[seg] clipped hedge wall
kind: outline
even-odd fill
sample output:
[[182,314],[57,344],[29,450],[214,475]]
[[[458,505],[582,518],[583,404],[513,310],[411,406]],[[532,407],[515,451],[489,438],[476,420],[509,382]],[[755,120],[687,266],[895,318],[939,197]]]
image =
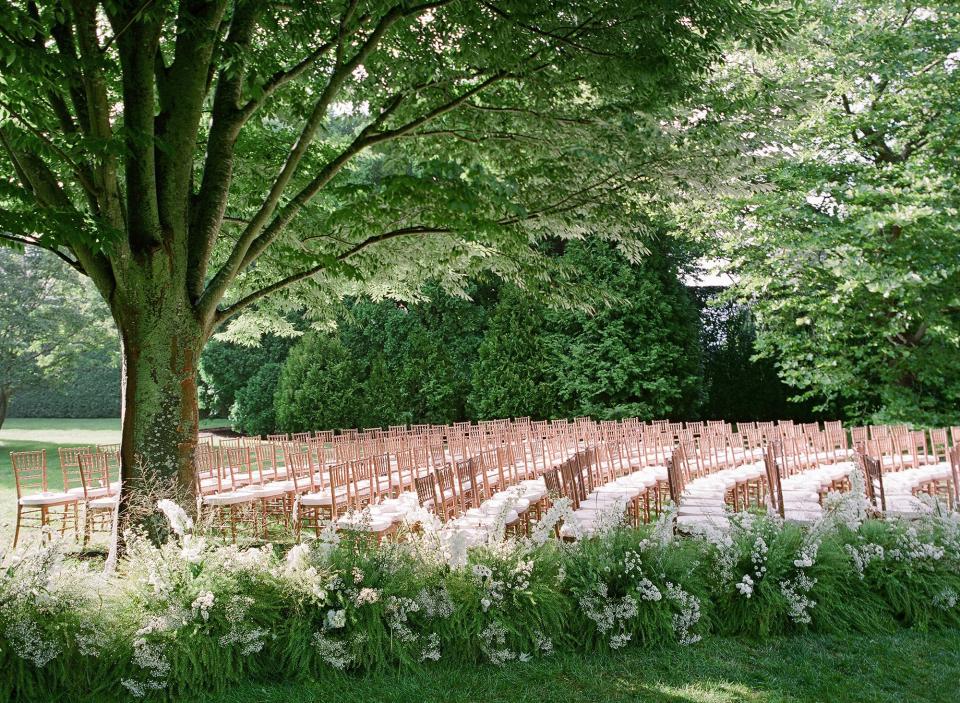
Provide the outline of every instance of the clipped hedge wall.
[[11,400],[8,416],[24,418],[38,417],[43,418],[111,418],[120,416],[121,400],[121,377],[117,353],[104,349],[94,349],[82,354],[78,360],[75,370],[65,375],[55,383],[47,383],[30,388],[17,390]]

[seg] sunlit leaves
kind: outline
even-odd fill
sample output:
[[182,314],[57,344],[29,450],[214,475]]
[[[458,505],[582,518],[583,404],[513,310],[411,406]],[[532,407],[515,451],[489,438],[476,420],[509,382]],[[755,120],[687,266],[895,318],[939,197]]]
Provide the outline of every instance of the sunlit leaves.
[[[808,107],[758,128],[777,163],[766,171],[773,190],[732,202],[722,247],[741,277],[734,294],[752,305],[759,322],[759,352],[778,361],[782,377],[809,397],[822,396],[849,404],[851,414],[918,422],[954,422],[960,393],[960,308],[956,306],[960,272],[960,191],[956,176],[960,162],[955,105],[960,104],[960,72],[950,70],[945,58],[957,48],[960,14],[955,3],[935,2],[922,7],[897,0],[866,0],[856,3],[817,3],[810,14],[811,21],[787,50],[757,64],[770,81],[771,94],[806,99]],[[742,80],[753,82],[757,76],[747,71]]]

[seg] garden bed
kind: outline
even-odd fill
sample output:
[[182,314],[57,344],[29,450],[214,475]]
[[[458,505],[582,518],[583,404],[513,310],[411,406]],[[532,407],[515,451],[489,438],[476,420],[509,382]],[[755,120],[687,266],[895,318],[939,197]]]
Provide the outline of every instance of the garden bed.
[[20,700],[95,700],[192,695],[262,682],[313,682],[344,672],[384,676],[384,672],[465,669],[482,678],[472,667],[492,671],[550,667],[552,661],[585,654],[602,663],[610,653],[630,650],[690,652],[695,659],[704,638],[747,637],[759,644],[784,635],[891,636],[904,630],[960,628],[960,515],[940,511],[915,521],[865,520],[860,505],[848,500],[834,505],[822,522],[808,528],[761,516],[737,515],[729,533],[675,537],[669,514],[659,523],[641,530],[615,528],[597,537],[574,543],[558,542],[550,529],[536,530],[534,538],[499,541],[468,551],[428,530],[402,542],[373,545],[327,534],[325,539],[287,549],[276,545],[245,548],[224,545],[192,532],[184,516],[171,511],[178,534],[160,548],[135,539],[115,575],[101,576],[89,565],[65,558],[56,545],[8,560],[0,582],[0,663],[5,673],[0,694]]

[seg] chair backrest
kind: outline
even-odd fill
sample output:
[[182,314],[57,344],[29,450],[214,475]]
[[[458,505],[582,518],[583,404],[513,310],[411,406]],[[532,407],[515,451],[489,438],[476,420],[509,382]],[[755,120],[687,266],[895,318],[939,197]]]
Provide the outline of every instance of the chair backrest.
[[85,498],[90,496],[91,491],[102,489],[107,489],[107,495],[112,494],[110,483],[110,466],[108,453],[87,453],[79,455],[81,481]]
[[400,488],[395,478],[390,454],[384,453],[374,455],[371,459],[373,468],[373,474],[376,479],[378,488],[381,494],[392,497],[398,493]]
[[685,486],[685,473],[683,465],[684,461],[683,455],[684,451],[682,447],[677,447],[667,462],[668,486],[671,500],[675,507],[679,507]]
[[256,482],[261,483],[272,481],[276,478],[277,472],[276,466],[277,462],[277,449],[274,445],[262,443],[255,448],[254,453],[256,469]]
[[543,472],[543,479],[549,496],[556,498],[562,496],[563,492],[558,469],[552,468]]
[[297,493],[313,489],[313,467],[309,451],[301,452],[288,451],[286,456],[287,464],[287,468],[286,479],[293,482],[294,490]]
[[311,438],[311,432],[303,432],[301,433],[291,433],[291,441],[299,445],[305,445]]
[[36,451],[14,452],[9,453],[14,474],[18,498],[35,493],[46,492],[48,487],[47,476],[46,449]]
[[865,489],[868,500],[873,508],[882,513],[886,512],[885,493],[883,479],[883,473],[881,461],[863,453],[859,458],[865,475]]
[[960,444],[956,444],[949,450],[948,455],[952,473],[954,494],[954,505],[960,505]]
[[368,459],[359,459],[349,463],[349,467],[352,485],[352,505],[359,510],[365,503],[375,502],[378,494],[378,487],[374,474],[372,461]]
[[779,514],[781,518],[785,516],[784,509],[780,467],[777,460],[777,446],[783,446],[776,442],[771,442],[767,447],[764,454],[765,471],[769,489],[768,492],[770,507]]
[[414,481],[415,488],[418,500],[421,506],[425,506],[433,509],[436,505],[436,495],[435,478],[433,473],[429,473],[422,476],[416,477]]
[[249,449],[245,447],[234,447],[223,450],[221,457],[223,463],[221,468],[225,486],[235,488],[250,483],[253,478],[251,474],[251,462]]
[[456,505],[459,499],[456,484],[453,467],[448,464],[435,469],[437,495],[439,502],[440,500],[438,513],[443,520],[453,517],[456,510]]
[[61,471],[63,480],[64,490],[81,486],[79,455],[85,453],[92,453],[92,447],[88,446],[80,447],[59,447],[58,452]]
[[948,432],[946,428],[933,428],[929,429],[930,448],[932,460],[938,463],[943,462],[948,460],[949,445],[948,436]]
[[333,516],[336,517],[340,505],[348,505],[352,503],[352,495],[351,466],[349,462],[340,462],[329,467],[328,475],[329,479],[329,488],[331,500],[331,511]]
[[460,497],[461,506],[464,510],[470,507],[476,507],[479,502],[479,494],[480,486],[476,476],[476,463],[473,458],[454,462],[454,467],[457,483],[457,491]]
[[207,493],[219,492],[223,487],[220,469],[220,462],[221,450],[210,447],[208,448],[199,447],[194,456],[195,473],[194,471],[195,489],[198,496]]
[[117,443],[112,444],[103,444],[97,445],[97,452],[106,455],[108,465],[111,470],[116,470],[117,476],[119,476],[121,464],[121,444]]
[[579,509],[580,504],[586,497],[586,492],[582,475],[577,457],[573,457],[561,463],[559,467],[560,475],[563,485],[563,493],[571,499],[573,510]]

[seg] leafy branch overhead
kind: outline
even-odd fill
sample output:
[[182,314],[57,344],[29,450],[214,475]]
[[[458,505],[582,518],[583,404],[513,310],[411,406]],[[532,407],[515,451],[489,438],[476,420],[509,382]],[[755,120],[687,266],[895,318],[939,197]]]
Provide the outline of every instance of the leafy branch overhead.
[[[550,2],[362,1],[275,3],[256,0],[134,3],[76,0],[50,3],[7,2],[0,9],[0,141],[1,145],[0,226],[6,239],[46,247],[92,277],[107,300],[122,306],[136,268],[171,269],[196,316],[209,329],[293,286],[298,296],[278,304],[322,303],[359,288],[383,295],[413,293],[425,278],[442,274],[446,287],[458,291],[464,274],[485,267],[517,282],[540,262],[535,244],[547,237],[597,236],[627,241],[647,208],[673,183],[698,180],[698,154],[675,149],[685,133],[662,110],[689,97],[732,34],[765,42],[780,36],[785,18],[762,4],[734,2],[570,2],[560,8]],[[618,211],[617,225],[603,216]]]

